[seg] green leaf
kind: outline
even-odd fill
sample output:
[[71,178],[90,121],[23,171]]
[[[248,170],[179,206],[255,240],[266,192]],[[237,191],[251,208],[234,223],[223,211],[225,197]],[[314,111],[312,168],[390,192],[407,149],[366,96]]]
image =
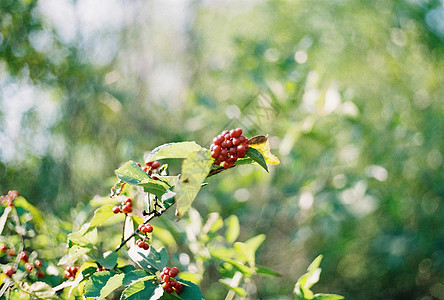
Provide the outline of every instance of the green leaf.
[[180,298],[184,300],[200,300],[205,299],[202,293],[202,292],[198,286],[192,282],[184,280],[177,280],[184,285],[184,289],[183,290],[180,294]]
[[118,254],[114,251],[107,251],[109,252],[105,252],[102,257],[97,258],[97,260],[101,265],[103,267],[107,269],[113,269],[117,264]]
[[256,265],[256,274],[262,275],[269,276],[273,277],[282,276],[281,274],[273,270],[263,266]]
[[240,231],[240,226],[238,217],[235,215],[230,215],[225,221],[227,229],[225,234],[227,242],[231,244],[235,242],[239,235]]
[[118,178],[132,185],[138,185],[143,187],[145,192],[150,193],[155,195],[159,198],[161,198],[163,194],[169,187],[167,184],[159,180],[154,180],[149,177],[134,161],[129,161],[119,168],[115,172]]
[[86,282],[84,289],[84,297],[91,297],[97,299],[103,299],[111,293],[122,285],[123,277],[124,279],[125,274],[117,274],[113,272],[107,271],[102,271],[93,274]]
[[134,246],[128,250],[128,254],[133,261],[140,267],[152,273],[162,270],[167,264],[169,259],[168,254],[165,248],[163,247],[159,249],[159,252],[152,247],[151,246],[148,250],[144,250],[138,247]]
[[155,284],[150,280],[145,278],[135,282],[125,289],[122,294],[120,300],[152,300],[159,299],[163,294],[163,288]]
[[253,273],[252,269],[245,265],[241,262],[232,259],[226,258],[225,257],[224,261],[230,264],[236,269],[244,275],[244,277],[250,277],[254,274]]
[[89,228],[97,227],[103,225],[104,222],[109,218],[113,216],[114,216],[114,214],[112,210],[114,206],[113,204],[108,204],[99,208],[94,211],[94,215],[89,225]]
[[255,149],[250,147],[246,152],[246,155],[252,159],[265,169],[268,173],[268,167],[263,156],[259,151]]
[[260,235],[254,237],[248,240],[244,243],[240,242],[236,242],[234,245],[235,251],[243,258],[248,262],[251,267],[254,267],[255,263],[255,256],[256,252],[259,247],[263,242],[265,240],[265,236],[264,234],[260,234]]
[[227,279],[219,279],[219,282],[225,286],[229,289],[233,291],[237,294],[242,297],[244,297],[248,294],[247,293],[243,288],[239,287],[232,287],[230,283],[231,279],[225,278]]
[[344,297],[340,295],[332,294],[325,294],[320,293],[313,295],[316,297],[313,299],[318,300],[339,300],[344,299]]
[[7,206],[4,211],[1,217],[0,218],[0,234],[2,234],[3,230],[7,220],[8,216],[12,209],[11,207]]
[[161,199],[162,204],[164,207],[166,209],[173,205],[175,203],[175,199],[176,193],[170,190],[169,190],[164,194],[163,195]]
[[122,285],[128,286],[136,282],[137,281],[148,278],[148,277],[151,279],[155,279],[156,277],[150,274],[144,270],[133,270],[127,273],[126,273],[122,283]]
[[164,182],[165,182],[171,187],[175,186],[179,181],[179,176],[159,176],[159,179]]
[[57,299],[55,292],[51,286],[44,282],[40,281],[31,284],[30,286],[27,282],[23,282],[19,287],[30,294],[34,295],[40,299]]
[[14,200],[14,204],[17,208],[19,207],[24,209],[29,212],[30,212],[33,217],[33,221],[39,226],[42,226],[44,223],[44,219],[42,215],[39,210],[27,201],[24,197],[20,196],[15,199]]
[[213,161],[208,150],[202,150],[200,151],[196,151],[189,154],[182,164],[182,173],[180,182],[175,186],[174,191],[176,194],[177,215],[179,218],[183,216],[183,214],[187,212],[198,193],[201,187],[201,185],[207,176],[212,165]]
[[79,258],[91,251],[91,248],[88,248],[82,247],[78,245],[73,245],[69,250],[68,254],[64,256],[59,260],[58,265],[72,264],[73,263]]
[[304,288],[310,288],[316,283],[319,281],[321,270],[319,267],[323,257],[322,255],[319,255],[310,265],[307,270],[308,271],[306,281],[304,285]]
[[68,241],[81,246],[93,245],[97,243],[98,239],[97,230],[97,228],[90,229],[89,223],[85,223],[87,224],[82,225],[81,229],[68,235]]
[[185,158],[189,156],[193,152],[202,150],[203,148],[199,145],[194,142],[180,142],[178,143],[170,143],[162,145],[152,150],[147,159],[147,161],[151,161],[169,158]]

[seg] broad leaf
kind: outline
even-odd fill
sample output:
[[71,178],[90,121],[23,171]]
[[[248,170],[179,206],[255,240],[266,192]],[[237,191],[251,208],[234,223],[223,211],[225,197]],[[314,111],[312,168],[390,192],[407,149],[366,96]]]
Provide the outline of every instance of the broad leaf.
[[59,260],[58,265],[72,264],[73,263],[79,258],[91,251],[91,249],[89,248],[82,247],[78,245],[73,245],[69,250],[68,254],[64,256]]
[[160,248],[158,253],[152,246],[148,250],[144,250],[136,246],[132,246],[128,251],[128,254],[133,261],[140,267],[152,273],[162,270],[167,264],[169,259],[166,249],[164,247]]
[[148,278],[148,277],[151,279],[155,279],[156,277],[150,274],[144,270],[134,270],[125,274],[125,276],[123,280],[122,285],[128,286],[136,282],[137,281]]
[[189,156],[193,152],[202,150],[202,147],[194,142],[181,142],[177,143],[170,143],[162,145],[152,150],[147,159],[147,161],[151,161],[169,158],[185,158]]
[[113,204],[108,204],[99,208],[94,211],[94,215],[89,225],[89,228],[101,226],[107,219],[115,215],[112,210],[114,206]]
[[124,279],[125,274],[118,274],[108,271],[102,271],[94,274],[87,280],[84,289],[84,297],[89,297],[97,299],[103,299],[111,293],[122,285],[123,277]]
[[150,280],[145,278],[135,282],[125,289],[122,294],[120,300],[155,300],[160,298],[163,294],[163,288],[155,284]]
[[256,162],[261,166],[268,172],[268,167],[262,154],[257,150],[251,147],[247,150],[246,155]]
[[198,193],[201,187],[201,185],[207,176],[213,163],[213,160],[210,155],[210,151],[204,150],[192,152],[183,162],[182,165],[182,173],[180,182],[175,186],[174,191],[176,194],[177,216],[180,218],[187,212]]
[[82,246],[92,245],[96,244],[98,240],[97,229],[97,228],[90,229],[89,223],[85,223],[87,224],[82,225],[81,229],[68,235],[68,241],[72,244],[76,244]]
[[107,269],[113,269],[117,264],[118,254],[114,251],[108,251],[103,254],[103,257],[98,257],[97,260],[100,264],[103,267]]
[[279,165],[280,163],[279,159],[270,152],[270,145],[267,137],[262,135],[253,137],[249,140],[249,146],[259,151],[263,156],[267,164],[275,165]]
[[46,299],[57,299],[55,292],[51,286],[44,282],[40,281],[31,284],[30,286],[27,282],[23,282],[20,284],[20,288],[30,294],[32,294],[39,298]]
[[147,174],[133,161],[129,161],[119,168],[115,172],[118,178],[132,185],[138,185],[143,187],[145,192],[150,193],[155,195],[159,198],[161,198],[163,194],[169,187],[167,184],[159,180],[154,180]]
[[184,289],[183,290],[180,294],[180,298],[184,300],[200,300],[205,299],[199,287],[195,284],[189,281],[183,280],[177,280],[184,285]]

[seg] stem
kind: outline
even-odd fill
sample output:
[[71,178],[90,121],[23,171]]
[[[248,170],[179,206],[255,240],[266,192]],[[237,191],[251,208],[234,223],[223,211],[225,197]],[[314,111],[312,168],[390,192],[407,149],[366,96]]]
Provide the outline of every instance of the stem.
[[[154,210],[153,212],[150,212],[150,214],[148,218],[142,223],[145,224],[146,224],[151,220],[156,217],[158,217],[162,215],[169,207],[168,208],[158,211]],[[130,236],[125,239],[123,239],[121,243],[115,250],[117,252],[133,237],[139,233],[139,229],[136,229]]]
[[121,242],[122,244],[125,239],[124,237],[125,235],[125,230],[127,217],[128,217],[126,213],[125,216],[123,226],[122,235]]

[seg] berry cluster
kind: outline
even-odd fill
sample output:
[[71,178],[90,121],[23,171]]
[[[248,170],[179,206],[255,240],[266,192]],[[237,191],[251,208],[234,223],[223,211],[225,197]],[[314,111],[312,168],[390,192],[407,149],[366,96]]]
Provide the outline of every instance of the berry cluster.
[[98,267],[96,270],[96,272],[107,271],[109,271],[109,269],[101,267]]
[[[28,273],[31,273],[35,267],[36,269],[40,269],[43,265],[42,261],[38,259],[34,261],[34,264],[30,263],[28,255],[26,251],[22,251],[17,255],[17,259],[21,262],[23,262],[25,268]],[[6,251],[9,256],[15,256],[16,253],[14,249],[8,249],[8,247],[4,244],[0,244],[0,253],[5,253]],[[10,277],[16,273],[16,271],[13,266],[8,266],[4,271],[5,275],[9,277]],[[40,270],[39,270],[38,270],[36,274],[38,278],[44,278],[45,276],[44,272]]]
[[132,212],[132,199],[128,198],[123,202],[122,201],[121,206],[114,206],[112,210],[114,214],[120,213],[124,213],[127,214]]
[[157,161],[149,161],[151,162],[146,162],[144,167],[142,167],[140,163],[137,163],[138,166],[142,168],[143,171],[149,175],[152,179],[157,180],[159,179],[157,174],[152,172],[154,171],[160,167],[160,163]]
[[163,289],[164,289],[166,293],[172,293],[174,290],[177,294],[181,293],[184,287],[181,283],[173,279],[178,275],[179,272],[177,267],[169,268],[170,267],[165,267],[162,271],[160,275],[160,276],[164,283],[163,285]]
[[149,244],[144,240],[147,238],[146,235],[148,233],[152,233],[153,231],[153,227],[149,223],[147,224],[140,224],[138,227],[138,231],[141,233],[145,234],[145,236],[143,240],[140,240],[140,239],[136,241],[136,245],[140,248],[144,248],[142,249],[147,250],[149,249]]
[[19,195],[18,191],[16,190],[12,190],[8,192],[7,195],[4,195],[0,196],[0,203],[4,205],[5,203],[7,206],[14,207],[14,199],[18,197]]
[[71,266],[72,267],[67,266],[64,272],[64,276],[67,278],[72,279],[74,279],[79,269],[79,267]]
[[246,152],[249,148],[248,144],[249,140],[244,136],[242,134],[242,128],[238,128],[230,131],[226,130],[219,135],[214,138],[211,147],[210,145],[211,155],[215,160],[214,163],[216,165],[220,165],[226,169],[227,169],[233,166],[238,158],[243,158]]

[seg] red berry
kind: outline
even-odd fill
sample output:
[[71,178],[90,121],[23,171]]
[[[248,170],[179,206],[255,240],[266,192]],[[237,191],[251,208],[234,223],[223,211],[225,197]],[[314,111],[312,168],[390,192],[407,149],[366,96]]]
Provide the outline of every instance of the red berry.
[[145,225],[146,231],[148,233],[149,233],[153,232],[153,228],[152,225],[148,224]]
[[142,170],[147,173],[149,171],[149,167],[143,167]]
[[9,207],[14,207],[14,202],[11,200],[9,200],[7,204]]
[[178,275],[179,271],[177,267],[173,267],[169,272],[169,276],[172,277],[176,277]]
[[159,179],[158,175],[154,174],[152,174],[151,177],[153,180],[159,180]]
[[153,162],[147,162],[144,164],[148,167],[151,167]]
[[114,206],[112,210],[114,214],[120,213],[121,211],[120,207],[118,206]]
[[144,250],[148,250],[150,246],[149,245],[148,243],[144,242],[143,241],[143,245],[142,245]]
[[2,253],[7,252],[5,251],[9,248],[4,244],[1,244],[0,247],[0,253]]
[[174,289],[177,294],[181,293],[183,291],[184,287],[181,283],[177,282]]
[[173,288],[170,286],[166,287],[164,289],[166,293],[172,293],[173,292]]
[[137,165],[137,166],[141,167],[141,164],[140,163],[136,163]]
[[164,282],[170,282],[170,276],[166,274],[162,276],[164,277],[162,278]]
[[36,260],[34,263],[35,267],[37,268],[41,268],[42,267],[42,263],[41,260]]
[[16,254],[15,250],[14,249],[10,249],[8,252],[8,255],[11,256],[15,256]]
[[64,273],[64,275],[66,278],[70,278],[71,276],[71,272],[69,270],[65,270]]
[[128,198],[125,200],[125,204],[127,204],[131,203],[132,205],[132,199],[130,198]]
[[9,266],[5,268],[3,272],[4,272],[6,276],[11,278],[16,272],[16,270],[11,266]]
[[70,273],[74,275],[76,274],[77,270],[78,269],[74,266],[71,266],[69,269]]
[[28,260],[28,254],[24,251],[23,251],[19,253],[18,258],[22,261],[26,263]]
[[31,272],[33,269],[33,265],[29,263],[26,263],[25,265],[25,269],[29,272]]
[[122,208],[122,212],[126,214],[131,213],[132,211],[131,205],[130,207],[128,204],[124,205]]
[[151,170],[152,168],[153,170],[159,168],[160,167],[160,163],[158,161],[154,161],[151,166]]
[[40,270],[39,270],[36,275],[37,275],[38,278],[42,278],[41,279],[45,277],[45,274]]

